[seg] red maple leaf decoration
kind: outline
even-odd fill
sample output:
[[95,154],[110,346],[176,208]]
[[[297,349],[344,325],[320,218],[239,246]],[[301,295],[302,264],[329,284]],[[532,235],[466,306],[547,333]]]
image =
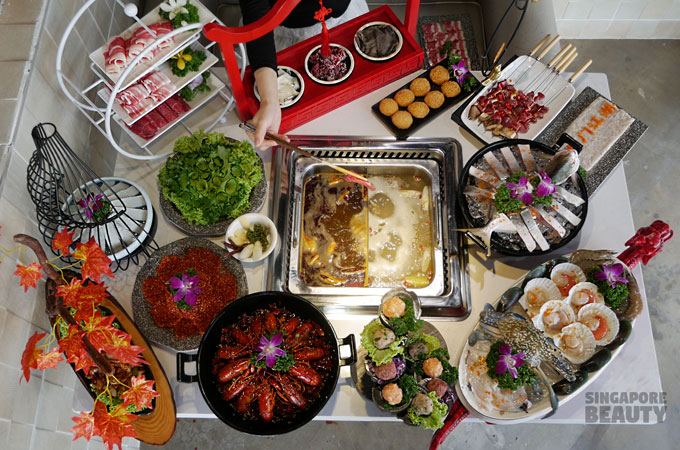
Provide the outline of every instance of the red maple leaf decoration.
[[[38,366],[38,356],[43,354],[42,349],[36,349],[36,345],[47,333],[39,333],[36,331],[33,336],[30,337],[23,352],[21,360],[21,365],[23,372],[23,377],[28,382],[30,378],[30,369],[36,369]],[[20,381],[21,383],[21,376]]]
[[75,234],[75,230],[69,233],[67,227],[63,227],[62,231],[56,233],[52,242],[52,248],[56,251],[60,251],[63,256],[70,255],[69,247],[73,244],[73,235]]
[[68,335],[60,338],[58,342],[60,351],[66,354],[68,363],[75,363],[81,350],[83,345],[82,341],[82,337],[85,333],[73,324],[68,327]]
[[75,371],[82,370],[86,376],[89,375],[90,368],[97,367],[96,363],[89,356],[86,352],[84,348],[81,347],[80,351],[79,351],[78,355],[71,357],[75,360],[73,362],[75,366]]
[[92,345],[100,352],[105,346],[111,342],[112,337],[122,332],[112,326],[115,319],[114,315],[103,317],[95,313],[95,315],[91,317],[83,324],[83,328],[86,333]]
[[27,288],[32,287],[37,289],[37,281],[43,278],[42,270],[42,266],[36,263],[37,262],[33,262],[27,266],[21,265],[17,265],[17,270],[13,273],[21,278],[20,283],[21,286],[24,286],[25,292],[29,289]]
[[131,422],[138,418],[133,414],[128,412],[123,405],[119,405],[109,412],[104,404],[100,402],[96,402],[93,414],[96,434],[101,436],[104,444],[108,450],[112,450],[115,444],[121,449],[121,442],[123,437],[129,437],[136,438],[137,434]]
[[71,302],[75,302],[83,283],[80,279],[73,277],[68,285],[66,284],[57,286],[56,296],[63,297],[65,305],[69,306]]
[[82,261],[81,271],[83,279],[88,278],[99,283],[101,275],[106,275],[112,278],[114,277],[113,273],[110,268],[111,261],[101,249],[94,239],[93,236],[86,244],[78,243],[76,251],[72,254],[74,258]]
[[73,441],[83,436],[88,442],[92,436],[95,435],[95,426],[94,417],[91,412],[86,412],[82,411],[79,415],[72,418],[72,420],[77,424],[70,430],[74,435]]
[[145,348],[131,344],[131,335],[123,333],[119,333],[112,336],[111,340],[107,344],[103,346],[103,352],[122,363],[138,366],[142,364],[148,364],[141,355]]
[[59,362],[64,360],[58,348],[55,348],[50,351],[51,352],[39,354],[37,357],[37,368],[41,370],[48,368],[56,368]]
[[132,377],[131,385],[130,389],[122,393],[120,397],[124,400],[123,406],[135,405],[138,411],[146,408],[152,408],[152,399],[161,395],[153,389],[154,380],[146,380],[143,374],[138,377]]

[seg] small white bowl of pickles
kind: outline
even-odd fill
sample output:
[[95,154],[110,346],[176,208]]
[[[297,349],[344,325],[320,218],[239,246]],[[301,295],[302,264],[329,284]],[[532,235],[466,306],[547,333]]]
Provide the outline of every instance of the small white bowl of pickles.
[[275,225],[271,219],[263,214],[255,213],[248,213],[239,217],[230,224],[226,232],[225,239],[225,247],[229,253],[237,259],[243,262],[255,262],[263,260],[271,254],[277,245],[278,241],[278,234]]

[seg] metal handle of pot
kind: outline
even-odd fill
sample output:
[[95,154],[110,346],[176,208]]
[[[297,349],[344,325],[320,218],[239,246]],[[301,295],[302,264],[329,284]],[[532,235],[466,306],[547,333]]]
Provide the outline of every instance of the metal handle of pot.
[[338,345],[341,346],[348,345],[350,349],[350,358],[340,358],[340,366],[348,366],[353,364],[357,362],[357,357],[356,342],[354,334],[351,334],[346,337],[342,339],[338,340]]
[[575,149],[579,154],[583,147],[583,146],[580,142],[576,141],[573,137],[563,132],[558,139],[554,147],[553,147],[556,151],[566,143]]
[[185,363],[192,362],[196,362],[198,358],[198,354],[181,353],[181,352],[177,354],[176,362],[177,366],[177,379],[179,382],[188,383],[198,382],[198,375],[187,375],[184,371]]

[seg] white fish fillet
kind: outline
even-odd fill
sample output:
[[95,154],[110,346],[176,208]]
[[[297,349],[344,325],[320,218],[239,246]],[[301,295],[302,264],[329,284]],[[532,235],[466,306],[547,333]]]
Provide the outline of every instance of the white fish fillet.
[[532,153],[529,145],[523,144],[518,144],[518,148],[521,157],[528,172],[532,172],[536,171],[536,164]]
[[489,256],[491,247],[490,240],[491,236],[494,231],[499,232],[517,232],[517,230],[513,223],[506,215],[501,213],[495,217],[486,225],[482,228],[469,231],[471,233],[483,240],[487,249],[487,256]]
[[491,167],[499,178],[504,179],[511,175],[510,174],[503,165],[501,161],[500,161],[494,156],[492,152],[488,152],[483,155],[485,160]]
[[501,152],[506,162],[510,168],[513,173],[523,172],[523,170],[520,165],[512,151],[509,147],[502,147]]
[[573,194],[561,186],[558,185],[555,192],[556,196],[560,197],[570,204],[575,205],[573,206],[578,206],[582,205],[585,201],[577,195]]
[[528,229],[519,215],[513,214],[509,217],[516,229],[520,237],[524,243],[529,252],[533,251],[536,247],[536,243],[530,234]]
[[539,229],[537,224],[531,213],[528,209],[523,209],[520,214],[532,237],[536,242],[542,250],[548,250],[550,247],[548,243]]
[[471,166],[469,170],[469,175],[480,180],[485,182],[495,187],[500,186],[501,182],[499,178],[494,175],[487,172],[481,170],[473,166]]
[[569,222],[573,225],[577,225],[580,224],[581,220],[579,217],[572,213],[569,209],[565,207],[558,201],[554,200],[552,206],[553,210],[563,217]]
[[559,237],[565,237],[566,231],[555,217],[545,207],[540,206],[535,208],[531,207],[530,208],[532,212],[538,215],[545,221],[547,225],[551,228],[557,233]]

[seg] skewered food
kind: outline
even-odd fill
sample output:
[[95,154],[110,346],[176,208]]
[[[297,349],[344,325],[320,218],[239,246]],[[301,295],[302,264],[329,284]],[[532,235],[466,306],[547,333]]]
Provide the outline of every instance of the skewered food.
[[548,108],[537,103],[545,97],[543,93],[524,92],[516,88],[506,80],[498,82],[484,95],[479,96],[475,104],[470,107],[468,117],[472,120],[477,119],[484,125],[485,129],[490,131],[496,136],[501,136],[509,138],[513,138],[522,133],[526,133],[532,123],[536,123],[548,112]]

